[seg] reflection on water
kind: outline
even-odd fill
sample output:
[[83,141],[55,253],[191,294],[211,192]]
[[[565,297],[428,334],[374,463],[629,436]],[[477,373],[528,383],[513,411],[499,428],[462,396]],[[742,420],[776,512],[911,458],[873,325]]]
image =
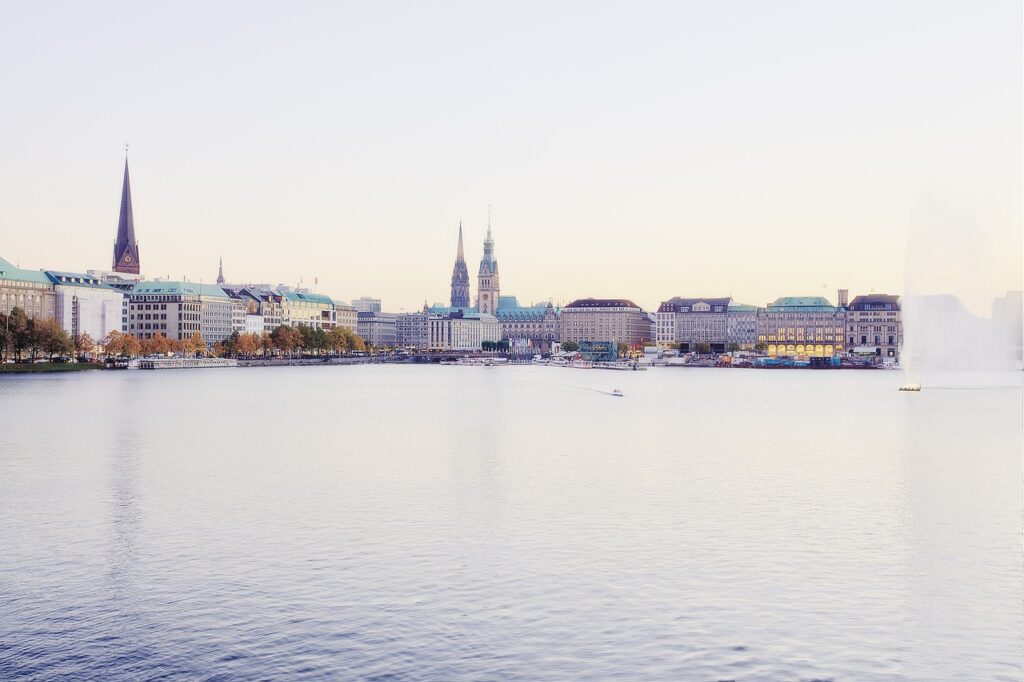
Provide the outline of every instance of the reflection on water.
[[[1021,390],[928,390],[932,386],[1019,386],[1019,375],[958,376],[911,394],[897,392],[900,373],[669,369],[627,374],[550,368],[370,367],[115,373],[0,379],[0,515],[0,678],[176,678],[603,679],[1007,679],[1021,678]],[[615,383],[626,398],[605,395]]]

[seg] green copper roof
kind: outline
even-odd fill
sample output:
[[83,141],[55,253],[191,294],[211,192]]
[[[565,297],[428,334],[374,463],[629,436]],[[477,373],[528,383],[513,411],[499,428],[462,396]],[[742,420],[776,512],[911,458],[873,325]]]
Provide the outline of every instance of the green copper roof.
[[302,293],[291,291],[287,292],[281,292],[281,294],[286,300],[293,301],[297,301],[328,305],[333,307],[334,301],[329,297],[322,294]]
[[31,282],[42,284],[52,285],[51,281],[44,272],[40,271],[27,270],[19,268],[2,258],[0,258],[0,278],[5,279]]
[[768,304],[768,312],[834,312],[838,309],[823,297],[817,296],[810,296],[808,297],[780,297],[773,302]]
[[756,312],[759,307],[745,304],[733,303],[728,306],[728,312]]
[[186,295],[227,298],[226,292],[220,287],[213,285],[188,282],[139,282],[132,288],[131,295]]

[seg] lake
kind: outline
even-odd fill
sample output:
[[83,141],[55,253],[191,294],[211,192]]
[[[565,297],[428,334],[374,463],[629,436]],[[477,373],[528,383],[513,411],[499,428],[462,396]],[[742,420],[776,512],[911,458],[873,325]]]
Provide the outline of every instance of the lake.
[[902,372],[681,369],[624,372],[526,367],[369,366],[106,372],[0,377],[0,679],[71,679],[674,680],[1021,680],[1022,669],[1022,374],[937,376],[919,393],[899,393]]

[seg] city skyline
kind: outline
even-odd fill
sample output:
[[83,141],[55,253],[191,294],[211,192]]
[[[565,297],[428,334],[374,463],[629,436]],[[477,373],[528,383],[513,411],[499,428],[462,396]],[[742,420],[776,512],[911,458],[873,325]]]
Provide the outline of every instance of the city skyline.
[[[266,7],[244,13],[213,7],[198,26],[183,13],[153,18],[107,8],[70,10],[58,21],[30,6],[12,9],[0,50],[26,66],[5,76],[9,100],[0,121],[20,134],[5,142],[0,221],[6,256],[26,267],[77,271],[109,264],[124,141],[131,144],[133,202],[143,275],[214,281],[222,254],[231,280],[304,282],[343,299],[371,293],[396,310],[449,299],[452,233],[462,219],[470,263],[479,258],[488,204],[506,272],[502,287],[525,301],[568,301],[583,295],[631,298],[650,310],[670,296],[727,296],[760,306],[780,295],[833,295],[835,288],[905,294],[906,240],[925,234],[935,195],[968,217],[942,232],[946,260],[968,252],[974,277],[961,277],[946,288],[984,315],[984,300],[1019,286],[1021,243],[1019,4],[993,2],[965,15],[958,4],[869,5],[852,17],[835,8],[797,3],[766,8],[747,3],[739,13],[716,7],[651,6],[659,22],[625,25],[614,7],[509,11],[483,7],[409,8],[398,17],[368,8],[324,8],[316,22]],[[386,46],[360,38],[357,26],[389,29]],[[223,47],[223,35],[251,59],[241,62]],[[701,34],[726,28],[728,40],[713,42]],[[378,77],[369,81],[360,65],[369,63]]]

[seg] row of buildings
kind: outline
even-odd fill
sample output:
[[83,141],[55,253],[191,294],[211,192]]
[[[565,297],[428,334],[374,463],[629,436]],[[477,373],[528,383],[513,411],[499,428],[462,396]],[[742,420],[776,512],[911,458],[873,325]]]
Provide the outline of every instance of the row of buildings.
[[825,356],[852,353],[869,354],[896,360],[902,340],[900,297],[883,294],[860,295],[848,302],[847,291],[840,289],[836,305],[821,297],[782,297],[762,307],[745,305],[727,297],[668,299],[652,314],[628,299],[578,299],[564,306],[545,303],[524,305],[514,296],[503,295],[489,217],[477,279],[477,297],[473,300],[460,222],[449,304],[424,305],[422,310],[398,314],[382,312],[381,300],[365,296],[348,303],[299,287],[227,283],[221,262],[215,284],[143,279],[140,275],[140,253],[135,234],[128,163],[126,159],[112,270],[81,273],[24,270],[0,258],[0,312],[20,307],[32,317],[53,317],[71,335],[88,334],[98,341],[115,329],[142,339],[160,335],[179,340],[198,332],[209,345],[224,340],[236,332],[266,333],[283,324],[328,329],[338,326],[353,330],[372,346],[449,350],[474,350],[489,342],[507,341],[511,352],[519,354],[545,353],[564,341],[625,344],[635,348],[652,344],[688,351],[760,350],[770,355]]

